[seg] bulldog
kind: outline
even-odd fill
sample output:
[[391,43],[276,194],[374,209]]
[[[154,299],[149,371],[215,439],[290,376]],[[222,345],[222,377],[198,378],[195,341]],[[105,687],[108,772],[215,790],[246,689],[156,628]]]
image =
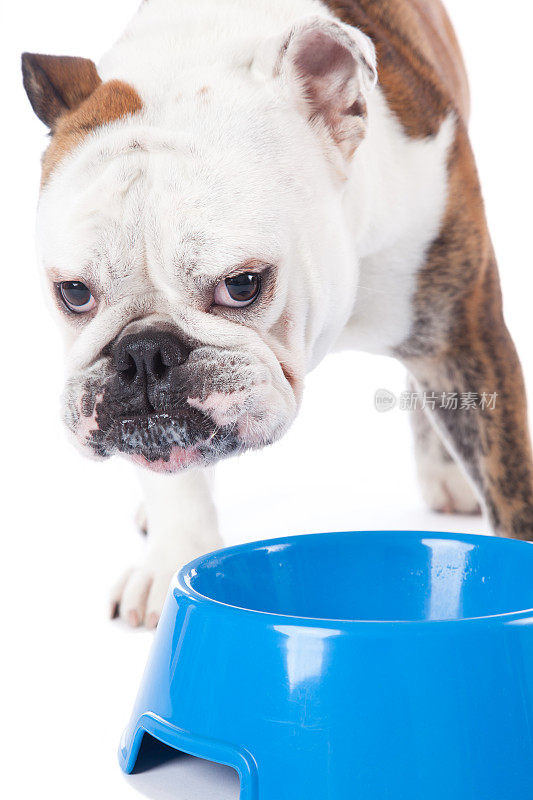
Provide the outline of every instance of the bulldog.
[[111,608],[132,625],[156,626],[171,574],[184,562],[221,544],[210,489],[209,467],[221,459],[274,443],[286,432],[298,412],[306,373],[334,349],[353,348],[396,357],[405,365],[413,390],[433,396],[497,396],[497,403],[478,408],[437,402],[412,409],[418,469],[424,495],[433,510],[467,513],[485,509],[496,534],[527,539],[533,535],[533,475],[524,386],[519,361],[503,318],[499,279],[468,134],[469,95],[463,62],[453,30],[440,0],[146,0],[118,42],[97,66],[89,59],[25,53],[22,58],[23,82],[33,109],[52,134],[43,158],[38,220],[38,248],[52,309],[64,333],[67,357],[64,421],[81,451],[100,460],[120,453],[140,466],[145,493],[144,514],[148,538],[145,562],[127,572],[114,591]]

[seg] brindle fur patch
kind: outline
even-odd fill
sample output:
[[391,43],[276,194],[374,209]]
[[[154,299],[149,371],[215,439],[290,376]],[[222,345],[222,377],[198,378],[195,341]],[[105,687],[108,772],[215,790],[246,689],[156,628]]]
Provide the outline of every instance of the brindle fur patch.
[[524,383],[519,360],[504,321],[498,270],[486,222],[481,192],[474,159],[464,124],[458,121],[455,140],[449,156],[449,189],[447,207],[440,232],[428,251],[425,264],[419,274],[414,303],[414,317],[410,335],[396,351],[423,388],[450,392],[497,393],[497,407],[489,412],[438,409],[434,412],[438,426],[483,496],[486,508],[495,530],[506,536],[533,539],[533,468]]

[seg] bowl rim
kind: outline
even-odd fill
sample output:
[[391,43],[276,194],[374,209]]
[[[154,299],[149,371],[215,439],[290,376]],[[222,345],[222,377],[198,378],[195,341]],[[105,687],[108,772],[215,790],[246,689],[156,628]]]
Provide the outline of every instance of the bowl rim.
[[177,597],[185,595],[197,605],[213,607],[222,612],[245,615],[250,618],[260,619],[264,623],[269,620],[272,626],[285,625],[304,628],[352,629],[357,626],[372,628],[420,626],[483,625],[499,623],[510,624],[533,624],[533,607],[495,614],[463,617],[452,619],[383,620],[307,617],[260,610],[223,602],[200,592],[193,587],[191,580],[201,568],[215,557],[220,558],[234,553],[291,544],[297,541],[346,535],[379,535],[405,539],[409,537],[428,538],[479,544],[479,540],[492,541],[491,546],[506,548],[532,547],[533,542],[485,534],[444,532],[407,529],[389,530],[359,530],[305,533],[252,541],[219,549],[203,555],[187,563],[175,574],[171,586],[173,594]]

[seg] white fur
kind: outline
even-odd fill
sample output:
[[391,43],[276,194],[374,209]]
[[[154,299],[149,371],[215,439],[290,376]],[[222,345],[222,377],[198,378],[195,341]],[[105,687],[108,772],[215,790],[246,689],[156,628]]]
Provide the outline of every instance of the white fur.
[[348,219],[356,220],[355,246],[359,256],[360,271],[355,308],[343,333],[340,345],[381,354],[393,354],[393,349],[408,337],[412,321],[412,301],[418,273],[428,247],[438,234],[445,209],[447,197],[447,156],[454,136],[455,120],[453,116],[447,118],[436,137],[423,140],[411,140],[403,134],[400,123],[389,111],[382,92],[378,90],[369,97],[369,125],[367,135],[354,157],[353,170],[348,189],[346,206]]
[[198,556],[223,546],[218,531],[216,514],[211,495],[212,483],[211,470],[191,470],[173,475],[160,476],[143,469],[140,475],[146,499],[143,510],[148,528],[148,545],[146,554],[141,564],[127,571],[114,588],[111,599],[113,611],[119,605],[121,618],[134,627],[144,622],[150,627],[154,627],[157,623],[172,575],[179,568]]
[[[337,345],[387,354],[407,336],[412,320],[412,297],[425,252],[440,227],[446,201],[446,160],[455,124],[450,117],[433,140],[409,140],[390,112],[380,88],[360,84],[368,106],[368,133],[350,163],[332,155],[272,73],[276,46],[294,26],[309,18],[335,19],[322,4],[313,0],[153,0],[143,4],[122,38],[102,60],[98,69],[103,80],[122,79],[135,87],[144,102],[141,115],[102,127],[62,163],[42,193],[39,211],[39,238],[42,263],[53,280],[81,279],[97,284],[105,301],[95,320],[80,328],[65,323],[69,375],[76,376],[92,366],[104,346],[138,318],[169,320],[207,344],[241,349],[252,358],[264,392],[251,393],[249,403],[260,410],[242,420],[241,432],[255,445],[279,437],[295,416],[304,375]],[[147,561],[120,583],[114,596],[125,618],[135,623],[158,615],[169,576],[183,560],[220,544],[203,474],[197,470],[176,477],[144,476],[149,537]],[[268,307],[244,327],[204,312],[196,300],[187,270],[196,266],[206,275],[218,276],[253,257],[278,266],[277,288]],[[374,58],[373,46],[360,31],[350,33],[368,61]],[[297,383],[290,387],[279,364],[288,366]]]

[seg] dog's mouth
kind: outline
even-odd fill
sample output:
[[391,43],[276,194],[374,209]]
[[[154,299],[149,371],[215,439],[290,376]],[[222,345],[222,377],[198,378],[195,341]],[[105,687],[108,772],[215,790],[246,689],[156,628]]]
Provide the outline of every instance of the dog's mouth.
[[234,425],[219,427],[208,416],[195,409],[187,408],[166,412],[157,411],[139,414],[111,415],[101,404],[96,410],[97,428],[91,431],[87,443],[97,456],[107,458],[117,451],[125,454],[138,463],[158,471],[176,471],[192,465],[210,463],[232,454],[241,449],[242,445]]

